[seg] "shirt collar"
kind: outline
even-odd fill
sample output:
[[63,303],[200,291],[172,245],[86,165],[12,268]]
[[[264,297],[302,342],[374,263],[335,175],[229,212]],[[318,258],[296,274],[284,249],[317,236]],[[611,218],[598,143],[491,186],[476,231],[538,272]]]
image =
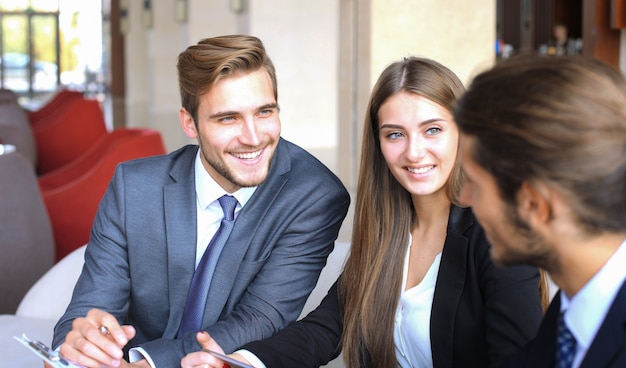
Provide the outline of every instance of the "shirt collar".
[[607,313],[619,289],[626,278],[626,270],[623,265],[626,264],[626,238],[607,262],[571,300],[565,293],[561,291],[561,311],[566,311],[564,317],[568,327],[576,339],[577,343],[584,349],[588,349]]
[[201,209],[205,209],[212,203],[224,195],[228,194],[234,196],[238,201],[237,208],[243,208],[258,187],[245,187],[240,189],[233,193],[228,193],[210,176],[202,164],[200,156],[201,150],[202,149],[198,148],[194,166],[195,174],[195,185],[198,204]]

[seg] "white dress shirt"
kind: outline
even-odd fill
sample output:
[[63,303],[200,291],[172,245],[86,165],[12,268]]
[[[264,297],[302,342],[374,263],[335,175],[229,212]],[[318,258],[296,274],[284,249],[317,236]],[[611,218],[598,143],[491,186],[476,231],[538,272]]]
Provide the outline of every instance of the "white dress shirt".
[[564,311],[564,321],[577,341],[577,348],[572,367],[579,367],[591,344],[596,334],[604,320],[611,306],[618,291],[626,278],[626,238],[617,250],[600,270],[583,287],[571,300],[565,293],[561,291],[561,311]]
[[210,241],[217,231],[224,216],[222,209],[218,201],[219,198],[226,194],[234,196],[238,202],[235,209],[235,220],[238,214],[254,193],[257,187],[242,188],[233,193],[227,193],[208,173],[203,166],[199,155],[200,151],[198,149],[198,155],[195,162],[195,179],[196,197],[197,223],[196,266],[197,266]]

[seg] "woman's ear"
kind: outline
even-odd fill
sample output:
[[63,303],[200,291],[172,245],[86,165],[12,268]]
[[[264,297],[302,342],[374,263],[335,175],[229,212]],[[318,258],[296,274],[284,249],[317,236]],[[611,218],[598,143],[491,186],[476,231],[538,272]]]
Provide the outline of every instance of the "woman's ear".
[[189,138],[194,139],[198,137],[198,133],[196,127],[195,122],[191,114],[182,106],[179,111],[179,117],[183,131]]

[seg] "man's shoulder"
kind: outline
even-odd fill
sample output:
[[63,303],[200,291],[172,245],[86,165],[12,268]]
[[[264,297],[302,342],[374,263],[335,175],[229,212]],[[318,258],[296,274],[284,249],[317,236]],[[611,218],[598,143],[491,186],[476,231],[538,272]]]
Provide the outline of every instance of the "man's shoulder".
[[197,150],[198,145],[187,145],[170,153],[161,155],[157,155],[139,158],[123,162],[120,164],[121,166],[130,167],[134,170],[139,170],[143,169],[150,170],[157,170],[161,168],[165,169],[170,168],[176,164],[193,164]]
[[198,145],[189,145],[167,154],[144,157],[123,162],[118,165],[115,172],[115,177],[122,178],[129,183],[135,183],[140,186],[151,185],[156,186],[190,177],[193,173],[194,165]]
[[290,168],[294,177],[299,177],[316,182],[323,181],[330,181],[343,185],[338,177],[322,162],[308,151],[294,143],[293,143],[281,138],[281,143],[289,154],[290,160]]
[[305,161],[310,161],[311,164],[318,165],[326,169],[328,168],[318,159],[305,149],[298,145],[283,138],[281,138],[279,145],[284,146],[289,153],[291,157],[292,162]]

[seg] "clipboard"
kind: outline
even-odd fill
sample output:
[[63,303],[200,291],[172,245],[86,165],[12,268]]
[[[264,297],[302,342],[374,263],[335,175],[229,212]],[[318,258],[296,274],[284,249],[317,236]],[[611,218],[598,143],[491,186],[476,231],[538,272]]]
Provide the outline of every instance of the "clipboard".
[[[40,341],[30,339],[24,334],[20,337],[14,336],[15,339],[21,343],[38,356],[55,368],[85,368],[62,357],[57,351],[53,350]],[[207,352],[227,363],[232,368],[256,368],[241,362],[240,362],[222,354],[210,350],[204,349],[203,351]]]
[[85,368],[82,366],[74,363],[67,360],[60,355],[57,351],[53,350],[40,341],[34,340],[29,339],[24,333],[21,337],[14,336],[14,338],[25,346],[48,363],[53,367],[58,368],[70,368],[74,367],[81,368]]

